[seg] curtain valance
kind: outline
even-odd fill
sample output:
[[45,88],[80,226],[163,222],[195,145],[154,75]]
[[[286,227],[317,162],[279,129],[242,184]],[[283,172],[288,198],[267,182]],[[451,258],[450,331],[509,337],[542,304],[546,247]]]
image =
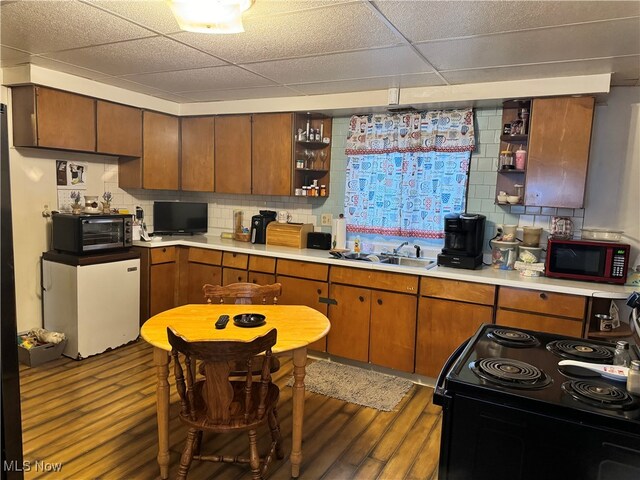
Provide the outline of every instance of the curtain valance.
[[397,114],[371,114],[351,117],[347,139],[346,154],[351,155],[376,154],[400,152],[458,152],[473,151],[475,147],[475,141],[472,108],[441,111],[431,111]]

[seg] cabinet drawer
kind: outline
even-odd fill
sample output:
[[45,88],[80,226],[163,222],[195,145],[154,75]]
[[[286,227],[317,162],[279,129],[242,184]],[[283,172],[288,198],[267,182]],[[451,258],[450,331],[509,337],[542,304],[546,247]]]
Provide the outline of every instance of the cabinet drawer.
[[224,267],[229,267],[241,269],[247,269],[249,255],[245,254],[238,253],[232,252],[224,252],[223,254],[222,263]]
[[152,265],[156,264],[167,263],[176,261],[176,247],[163,247],[161,248],[152,248],[150,253],[151,261]]
[[244,283],[248,281],[248,273],[245,269],[223,268],[222,271],[222,285],[228,285],[234,283]]
[[195,248],[189,248],[188,257],[188,261],[191,262],[212,265],[221,265],[222,252],[218,251],[205,249]]
[[418,291],[418,277],[416,276],[360,269],[340,267],[332,267],[330,278],[331,283],[339,283],[359,286],[399,292],[416,294]]
[[574,318],[582,320],[585,314],[586,298],[581,296],[532,290],[519,289],[508,287],[499,288],[498,307],[552,315],[557,316]]
[[254,271],[275,274],[276,262],[276,258],[257,256],[251,255],[249,259],[249,270]]
[[421,278],[420,293],[422,296],[426,296],[438,298],[492,306],[494,305],[496,286],[460,281],[423,277]]
[[329,268],[328,265],[319,264],[290,260],[284,260],[280,259],[277,263],[277,274],[310,279],[315,280],[326,281],[328,277],[328,272]]
[[540,315],[510,310],[506,310],[498,309],[496,316],[496,325],[502,325],[530,330],[545,332],[576,337],[582,337],[582,321],[576,319],[572,319]]

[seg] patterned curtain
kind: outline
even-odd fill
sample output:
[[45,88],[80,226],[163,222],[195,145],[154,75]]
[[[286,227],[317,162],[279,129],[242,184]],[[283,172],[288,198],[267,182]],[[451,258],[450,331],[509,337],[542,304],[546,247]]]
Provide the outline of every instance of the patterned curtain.
[[351,117],[346,152],[348,158],[346,182],[345,214],[348,232],[428,238],[443,238],[443,219],[445,214],[464,211],[470,157],[475,145],[472,109],[420,112],[409,114],[394,115],[380,114]]

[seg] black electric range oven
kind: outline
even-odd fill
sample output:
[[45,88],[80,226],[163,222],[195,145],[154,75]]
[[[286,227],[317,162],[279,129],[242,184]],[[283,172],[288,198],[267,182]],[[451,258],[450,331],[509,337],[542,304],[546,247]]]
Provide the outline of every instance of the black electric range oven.
[[625,383],[606,379],[594,372],[574,367],[558,367],[559,360],[572,359],[593,363],[612,363],[614,347],[609,343],[484,324],[469,341],[459,347],[449,359],[438,379],[433,402],[444,407],[439,468],[439,480],[640,480],[640,398],[627,393]]

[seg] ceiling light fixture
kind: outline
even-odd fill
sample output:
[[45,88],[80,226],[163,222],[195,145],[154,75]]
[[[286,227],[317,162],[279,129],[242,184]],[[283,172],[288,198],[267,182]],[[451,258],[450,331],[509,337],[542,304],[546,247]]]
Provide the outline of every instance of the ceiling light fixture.
[[240,33],[244,32],[241,15],[252,6],[254,0],[167,0],[182,30],[199,33],[221,34]]

